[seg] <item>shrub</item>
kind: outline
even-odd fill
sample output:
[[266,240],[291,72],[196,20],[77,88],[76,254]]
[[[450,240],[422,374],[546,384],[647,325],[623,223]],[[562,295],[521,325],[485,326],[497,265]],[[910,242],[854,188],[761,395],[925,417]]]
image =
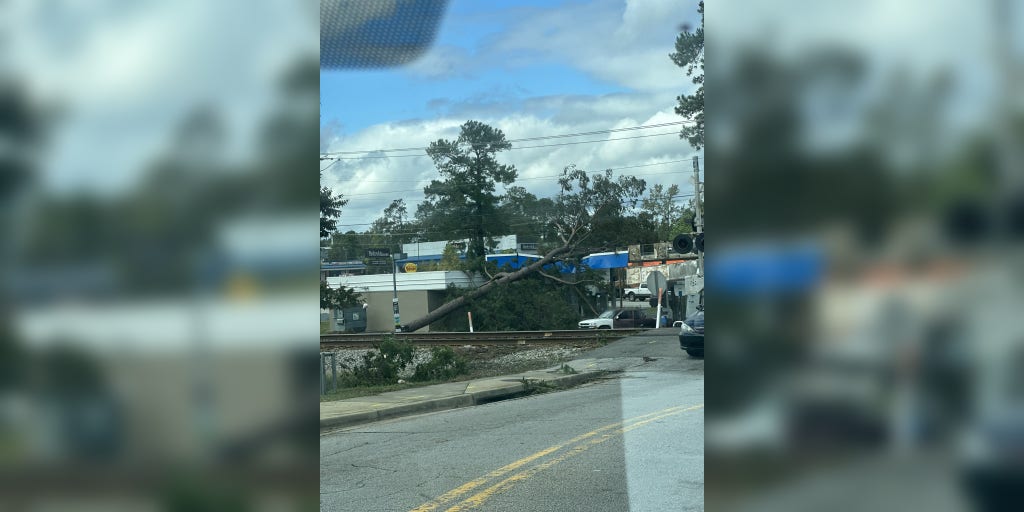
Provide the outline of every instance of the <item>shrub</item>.
[[408,366],[413,360],[414,349],[412,343],[396,340],[390,336],[384,339],[376,348],[363,355],[363,361],[355,366],[352,370],[351,380],[345,384],[360,386],[368,386],[388,384],[394,383],[398,378],[398,374]]
[[468,372],[467,363],[463,357],[457,354],[449,347],[437,347],[432,349],[431,358],[430,362],[422,363],[416,366],[412,380],[417,381],[428,381],[449,379]]

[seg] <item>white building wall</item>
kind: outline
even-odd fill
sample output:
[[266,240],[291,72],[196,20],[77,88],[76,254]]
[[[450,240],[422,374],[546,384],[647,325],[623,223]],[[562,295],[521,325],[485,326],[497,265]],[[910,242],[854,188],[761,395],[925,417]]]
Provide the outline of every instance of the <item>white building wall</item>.
[[677,263],[665,264],[643,267],[627,268],[626,283],[631,286],[646,283],[649,275],[656,270],[665,275],[667,280],[676,280],[681,279],[687,276],[696,274],[697,266],[697,261],[688,261]]
[[[429,242],[423,242],[407,244],[402,244],[402,251],[410,257],[443,255],[444,248],[451,242],[447,241],[431,241]],[[517,235],[508,235],[500,237],[493,238],[498,244],[495,249],[496,253],[506,250],[515,250],[517,247]],[[454,242],[458,242],[469,243],[469,239],[454,240]]]
[[327,277],[327,285],[335,289],[341,284],[358,292],[371,292],[392,291],[396,285],[398,291],[444,291],[450,283],[462,288],[481,286],[486,279],[478,275],[474,277],[464,272],[458,271],[432,271],[430,272],[398,273],[393,285],[392,274],[381,274]]

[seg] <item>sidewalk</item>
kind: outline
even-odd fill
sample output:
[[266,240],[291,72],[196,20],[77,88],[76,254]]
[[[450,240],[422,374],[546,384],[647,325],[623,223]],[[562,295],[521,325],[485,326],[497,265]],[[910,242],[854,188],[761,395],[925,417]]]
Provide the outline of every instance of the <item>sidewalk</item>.
[[516,374],[413,388],[376,395],[320,403],[320,429],[345,427],[403,416],[476,405],[517,396],[527,391],[522,379],[534,385],[539,383],[558,388],[571,387],[600,377],[610,372],[621,371],[632,366],[644,364],[635,357],[625,358],[579,359],[565,363],[578,373],[566,374],[561,370],[562,364],[547,369],[531,371]]

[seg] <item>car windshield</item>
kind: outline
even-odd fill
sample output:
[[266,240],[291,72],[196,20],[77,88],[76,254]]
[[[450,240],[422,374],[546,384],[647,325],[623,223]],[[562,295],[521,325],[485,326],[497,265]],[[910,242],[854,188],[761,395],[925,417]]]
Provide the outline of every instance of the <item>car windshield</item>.
[[[695,257],[667,257],[675,235],[704,225],[696,195],[703,171],[703,147],[691,146],[683,130],[704,129],[697,112],[678,115],[680,97],[702,98],[687,68],[702,76],[702,12],[694,2],[570,2],[438,0],[375,2],[321,0],[321,19],[341,18],[321,31],[320,114],[321,269],[320,364],[306,378],[319,383],[321,508],[325,510],[679,510],[703,508],[704,360],[683,350],[670,320],[684,317],[694,298],[680,295],[686,283],[692,293],[701,280],[680,281],[699,269]],[[359,322],[337,322],[337,312],[352,307],[362,311]],[[422,346],[427,340],[458,339],[449,347]],[[651,284],[675,280],[672,290],[647,285]],[[528,390],[552,390],[518,400]],[[647,300],[660,293],[661,309]]]

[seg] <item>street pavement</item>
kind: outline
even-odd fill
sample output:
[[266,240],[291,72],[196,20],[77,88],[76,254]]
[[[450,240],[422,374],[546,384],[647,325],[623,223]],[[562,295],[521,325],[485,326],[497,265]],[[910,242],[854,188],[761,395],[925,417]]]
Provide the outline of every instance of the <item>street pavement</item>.
[[675,329],[662,329],[628,337],[586,354],[586,359],[568,363],[575,368],[597,367],[622,369],[571,389],[456,409],[388,419],[323,432],[321,438],[321,511],[467,510],[496,511],[674,511],[703,509],[703,433],[704,362],[688,358],[679,348]]

